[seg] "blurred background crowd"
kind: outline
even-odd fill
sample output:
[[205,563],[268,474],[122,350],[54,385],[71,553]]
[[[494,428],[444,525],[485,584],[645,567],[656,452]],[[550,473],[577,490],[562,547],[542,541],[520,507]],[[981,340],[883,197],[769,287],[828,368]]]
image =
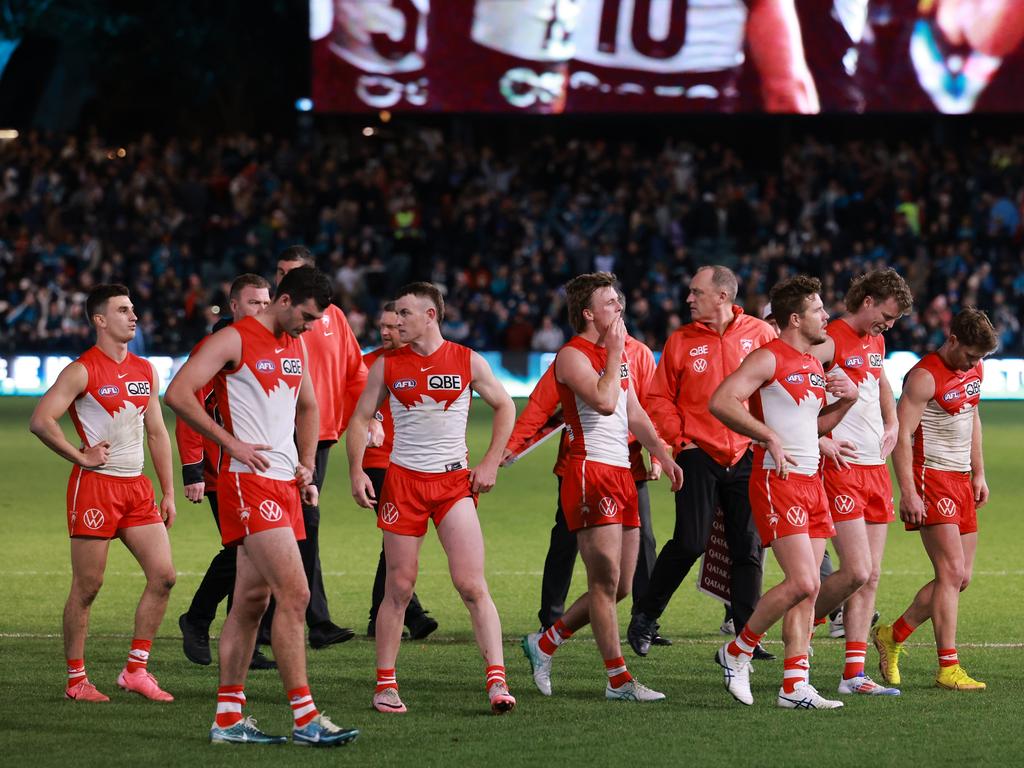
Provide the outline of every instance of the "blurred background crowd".
[[272,275],[276,256],[288,244],[307,243],[334,281],[336,298],[365,347],[375,344],[374,315],[398,286],[412,279],[428,279],[445,289],[448,307],[445,336],[478,349],[555,351],[569,335],[562,286],[573,275],[597,269],[616,272],[627,294],[629,332],[658,350],[673,329],[688,321],[687,284],[696,267],[712,262],[730,265],[740,277],[739,305],[759,313],[774,282],[797,271],[822,278],[827,308],[838,314],[850,278],[873,267],[893,266],[907,278],[915,295],[914,310],[888,334],[888,349],[924,352],[941,344],[953,313],[966,304],[986,309],[998,329],[1002,355],[1024,355],[1021,327],[1024,316],[1024,135],[973,142],[901,141],[833,135],[788,137],[775,152],[759,152],[756,140],[687,140],[684,136],[599,138],[520,126],[498,141],[420,124],[363,131],[322,131],[297,142],[275,136],[232,134],[204,140],[142,138],[118,146],[99,136],[30,132],[0,148],[0,352],[76,353],[92,343],[83,298],[97,282],[126,282],[140,317],[136,352],[185,354],[227,309],[226,287],[242,271]]

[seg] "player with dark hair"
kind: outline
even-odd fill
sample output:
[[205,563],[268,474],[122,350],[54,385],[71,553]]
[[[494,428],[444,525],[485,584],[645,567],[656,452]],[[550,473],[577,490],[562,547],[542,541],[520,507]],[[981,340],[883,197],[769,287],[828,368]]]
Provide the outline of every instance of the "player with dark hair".
[[[67,488],[68,531],[70,538],[72,581],[64,611],[63,632],[68,679],[65,696],[76,701],[95,702],[110,701],[87,678],[84,655],[91,606],[102,586],[111,539],[119,537],[140,565],[147,580],[138,605],[127,664],[116,680],[119,687],[158,702],[174,701],[172,695],[161,689],[147,667],[152,643],[164,615],[176,577],[167,530],[175,520],[171,448],[160,405],[158,376],[149,362],[128,352],[127,343],[135,337],[137,317],[127,287],[117,284],[96,285],[87,298],[87,314],[96,331],[96,344],[65,368],[34,409],[29,428],[47,447],[74,465]],[[151,482],[144,474],[144,435],[163,495],[157,506]],[[77,448],[67,440],[57,420],[67,411],[82,443]]]
[[899,434],[893,458],[901,494],[900,514],[908,530],[920,530],[923,545],[934,567],[934,578],[919,590],[909,608],[891,625],[878,625],[871,635],[880,656],[880,671],[887,684],[900,684],[898,661],[905,641],[917,627],[931,618],[936,641],[939,668],[935,683],[940,688],[963,691],[984,690],[987,685],[970,677],[959,663],[956,642],[959,595],[970,584],[978,539],[977,510],[987,503],[990,492],[985,478],[979,406],[983,374],[982,359],[995,350],[999,339],[985,312],[967,307],[953,318],[948,338],[937,351],[924,356],[907,374],[898,407]]

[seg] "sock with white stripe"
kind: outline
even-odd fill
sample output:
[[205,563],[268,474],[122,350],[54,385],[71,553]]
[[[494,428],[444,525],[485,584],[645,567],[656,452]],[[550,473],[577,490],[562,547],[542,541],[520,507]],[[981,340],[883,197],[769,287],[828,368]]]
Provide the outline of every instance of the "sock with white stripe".
[[845,663],[843,673],[843,678],[849,680],[863,673],[866,659],[867,643],[847,641],[845,645]]
[[127,672],[131,673],[140,669],[146,670],[152,645],[152,641],[135,638],[132,641],[126,667]]
[[626,666],[625,660],[622,656],[611,659],[605,659],[604,662],[611,687],[618,688],[633,679]]
[[216,726],[220,728],[228,728],[242,720],[242,710],[246,699],[243,686],[238,685],[234,686],[222,686],[218,687],[217,706],[215,721]]
[[296,728],[302,728],[311,721],[319,714],[307,685],[302,687],[291,690],[287,694],[291,708],[293,712],[294,723]]
[[798,655],[784,660],[784,675],[782,688],[785,693],[793,693],[798,683],[804,683],[808,682],[809,672],[809,663],[807,655]]

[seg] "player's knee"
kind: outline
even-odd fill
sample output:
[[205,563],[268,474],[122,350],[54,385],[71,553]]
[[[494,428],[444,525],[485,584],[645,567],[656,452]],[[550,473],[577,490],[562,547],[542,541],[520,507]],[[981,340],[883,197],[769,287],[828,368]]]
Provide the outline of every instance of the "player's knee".
[[853,590],[857,590],[867,583],[871,576],[871,570],[870,565],[863,563],[855,563],[850,570],[849,577]]
[[89,607],[95,600],[103,584],[103,580],[101,576],[98,578],[76,578],[73,583],[72,590],[72,597],[81,607]]
[[955,583],[962,591],[961,585],[968,576],[962,562],[949,562],[938,568],[937,579],[945,582],[949,584]]
[[616,602],[620,602],[624,599],[631,594],[631,584],[627,584],[619,583],[616,593]]
[[961,592],[965,591],[971,582],[972,574],[968,571],[964,573],[964,574],[960,584],[959,591]]
[[172,566],[153,574],[148,578],[148,584],[150,588],[164,595],[168,595],[176,583],[176,574]]
[[794,603],[798,603],[806,599],[816,596],[820,587],[820,581],[817,574],[808,574],[793,577],[790,581],[790,587],[791,597]]
[[454,585],[464,603],[469,604],[475,604],[481,601],[485,596],[487,592],[486,587],[483,581],[478,579],[468,579],[454,581]]

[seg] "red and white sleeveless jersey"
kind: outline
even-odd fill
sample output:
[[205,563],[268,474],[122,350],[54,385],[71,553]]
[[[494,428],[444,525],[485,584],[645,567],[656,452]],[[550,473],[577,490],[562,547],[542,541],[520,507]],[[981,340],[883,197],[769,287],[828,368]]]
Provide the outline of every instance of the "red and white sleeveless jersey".
[[466,431],[471,399],[471,349],[447,340],[430,355],[420,355],[408,347],[386,352],[384,356],[384,382],[390,394],[388,405],[394,425],[393,446],[390,457],[391,463],[418,472],[441,473],[469,467]]
[[570,76],[570,109],[613,109],[617,103],[627,103],[642,110],[680,110],[701,109],[703,104],[721,108],[721,101],[735,98],[735,81],[744,60],[744,44],[748,10],[745,0],[586,0],[573,38],[576,49]]
[[[629,437],[627,410],[630,371],[628,363],[624,356],[620,364],[620,383],[622,391],[618,399],[615,412],[607,416],[598,413],[565,384],[556,380],[570,443],[569,458],[595,461],[615,466],[630,468],[630,459],[628,447]],[[607,350],[577,335],[572,337],[561,349],[574,348],[585,355],[598,375],[602,375],[606,367],[608,357]]]
[[924,467],[955,472],[967,472],[971,470],[970,460],[975,412],[980,401],[983,367],[980,362],[967,372],[951,371],[936,353],[928,353],[911,370],[924,369],[930,373],[935,382],[935,393],[926,405],[919,424],[913,436],[913,465],[918,468]]
[[[241,355],[236,368],[219,372],[214,381],[216,397],[226,430],[243,442],[272,446],[262,452],[271,465],[268,470],[256,474],[271,479],[288,481],[294,478],[298,460],[294,439],[296,404],[306,359],[304,346],[300,340],[287,334],[275,336],[255,318],[249,316],[230,325],[241,337]],[[221,471],[249,473],[250,468],[223,452]]]
[[[749,401],[751,414],[772,429],[781,439],[784,452],[797,463],[790,470],[803,475],[814,475],[818,473],[819,461],[817,418],[825,403],[825,376],[820,360],[808,353],[801,353],[781,339],[775,339],[762,347],[775,357],[775,372],[772,378],[754,392]],[[754,466],[768,470],[776,469],[775,462],[762,445],[754,444]]]
[[[885,345],[882,336],[858,335],[845,320],[839,319],[828,324],[827,331],[835,344],[834,363],[844,371],[858,388],[858,399],[833,430],[832,435],[836,440],[848,440],[856,446],[856,457],[848,460],[852,463],[862,465],[880,465],[885,463],[881,456],[881,444],[884,427],[880,407],[880,382],[885,354]],[[827,402],[834,402],[836,398],[829,396]]]
[[130,477],[141,474],[144,463],[144,415],[150,400],[154,378],[152,365],[147,361],[129,352],[120,364],[110,357],[97,346],[92,346],[75,361],[85,366],[88,376],[86,388],[70,405],[69,414],[84,446],[88,448],[106,439],[110,444],[109,456],[106,465],[91,471],[113,476]]

